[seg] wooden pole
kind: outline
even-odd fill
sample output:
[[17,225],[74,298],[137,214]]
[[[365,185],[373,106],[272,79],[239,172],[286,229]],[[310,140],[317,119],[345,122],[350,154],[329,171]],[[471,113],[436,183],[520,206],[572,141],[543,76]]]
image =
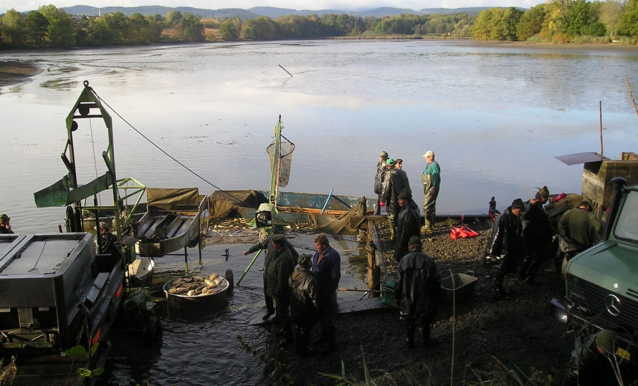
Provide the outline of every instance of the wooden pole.
[[630,84],[628,81],[628,79],[626,76],[626,80],[627,84],[630,94],[635,110],[638,116],[638,108],[634,99],[633,94],[631,89]]
[[280,65],[278,66],[284,70],[284,71],[290,75],[290,77],[293,77],[293,75],[284,68],[284,67]]
[[599,103],[599,107],[600,125],[600,155],[603,156],[603,136],[602,117],[602,104],[600,100]]

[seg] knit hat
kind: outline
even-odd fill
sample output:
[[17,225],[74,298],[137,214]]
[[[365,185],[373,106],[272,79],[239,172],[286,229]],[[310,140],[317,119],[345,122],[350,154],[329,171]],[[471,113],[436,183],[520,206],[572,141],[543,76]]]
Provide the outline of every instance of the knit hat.
[[524,202],[519,198],[518,198],[513,201],[511,206],[514,208],[517,208],[524,209]]
[[412,236],[409,240],[408,246],[415,245],[421,245],[421,240],[419,236]]
[[607,355],[612,354],[616,351],[614,349],[616,338],[616,334],[613,332],[608,330],[604,330],[599,332],[596,337],[595,342],[599,349],[603,350]]
[[548,198],[550,194],[548,189],[547,186],[543,186],[543,187],[539,189],[538,194],[547,198]]
[[382,151],[379,156],[380,157],[384,158],[388,158],[388,153],[386,151]]
[[393,166],[395,163],[394,159],[390,158],[388,158],[386,162],[387,165],[389,166]]
[[1,214],[0,217],[0,222],[4,222],[10,220],[10,217],[6,214]]
[[399,199],[408,200],[412,198],[411,196],[411,192],[407,188],[403,188],[399,193],[397,198]]
[[300,267],[304,267],[308,266],[311,261],[312,257],[310,254],[300,254],[297,260],[298,264]]

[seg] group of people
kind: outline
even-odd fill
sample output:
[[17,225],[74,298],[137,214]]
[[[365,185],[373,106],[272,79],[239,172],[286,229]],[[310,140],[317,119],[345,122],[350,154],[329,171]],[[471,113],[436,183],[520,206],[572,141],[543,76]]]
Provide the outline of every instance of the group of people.
[[310,333],[317,321],[321,323],[321,341],[325,343],[325,350],[330,351],[336,349],[336,326],[333,319],[337,304],[336,294],[340,279],[341,258],[338,252],[330,246],[328,237],[323,233],[314,237],[315,251],[314,255],[306,254],[299,255],[292,244],[286,239],[282,228],[274,228],[272,235],[243,252],[244,256],[259,250],[267,250],[264,266],[264,294],[267,311],[262,320],[268,320],[275,315],[271,322],[282,326],[283,340],[280,346],[286,346],[294,341],[297,354],[303,357],[310,355],[309,345]]
[[520,265],[519,278],[532,285],[537,284],[534,278],[544,260],[553,258],[559,270],[565,268],[569,259],[598,242],[601,230],[601,223],[592,212],[593,206],[591,201],[584,196],[577,208],[568,209],[559,218],[557,224],[552,224],[544,206],[549,200],[549,189],[545,186],[536,193],[534,197],[526,202],[519,198],[515,199],[512,203],[495,221],[485,254],[485,262],[487,266],[499,261],[501,264],[495,277],[494,292],[499,298],[510,294],[503,287],[503,281],[508,274],[515,273]]

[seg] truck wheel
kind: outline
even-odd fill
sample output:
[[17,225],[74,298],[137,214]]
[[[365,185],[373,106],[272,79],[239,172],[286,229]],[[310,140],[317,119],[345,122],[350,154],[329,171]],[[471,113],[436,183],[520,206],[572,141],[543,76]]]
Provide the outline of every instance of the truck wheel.
[[229,269],[225,271],[224,276],[228,281],[229,282],[229,286],[227,290],[227,296],[231,296],[233,295],[234,287],[234,278],[233,271]]

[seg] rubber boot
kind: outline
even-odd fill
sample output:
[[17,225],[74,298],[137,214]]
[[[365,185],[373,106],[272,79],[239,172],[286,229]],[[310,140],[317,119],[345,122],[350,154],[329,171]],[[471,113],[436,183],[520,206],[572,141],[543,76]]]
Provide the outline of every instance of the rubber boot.
[[421,233],[425,235],[432,233],[431,224],[427,217],[425,217],[424,221],[424,225],[421,229]]
[[415,321],[413,320],[408,320],[407,323],[407,337],[406,342],[407,346],[411,349],[414,348],[414,344],[415,326]]
[[308,347],[309,343],[310,334],[308,329],[303,328],[299,328],[298,331],[295,342],[296,342],[296,352],[299,356],[303,358],[308,357],[311,353]]
[[323,351],[323,353],[328,353],[333,351],[337,348],[336,337],[336,326],[331,326],[329,327],[325,327],[322,332],[322,337],[327,346],[326,347]]
[[532,256],[530,255],[525,255],[523,262],[520,269],[519,278],[520,280],[524,280],[527,279],[528,273],[529,268],[532,262]]
[[390,240],[393,241],[395,240],[395,230],[394,215],[389,215],[388,218],[388,224],[390,231]]
[[422,324],[423,346],[428,346],[432,341],[432,339],[430,335],[431,327],[429,320],[424,320],[423,319]]
[[494,292],[495,295],[501,298],[506,297],[510,294],[502,287],[502,285],[504,279],[504,275],[500,272],[498,272],[495,279]]

